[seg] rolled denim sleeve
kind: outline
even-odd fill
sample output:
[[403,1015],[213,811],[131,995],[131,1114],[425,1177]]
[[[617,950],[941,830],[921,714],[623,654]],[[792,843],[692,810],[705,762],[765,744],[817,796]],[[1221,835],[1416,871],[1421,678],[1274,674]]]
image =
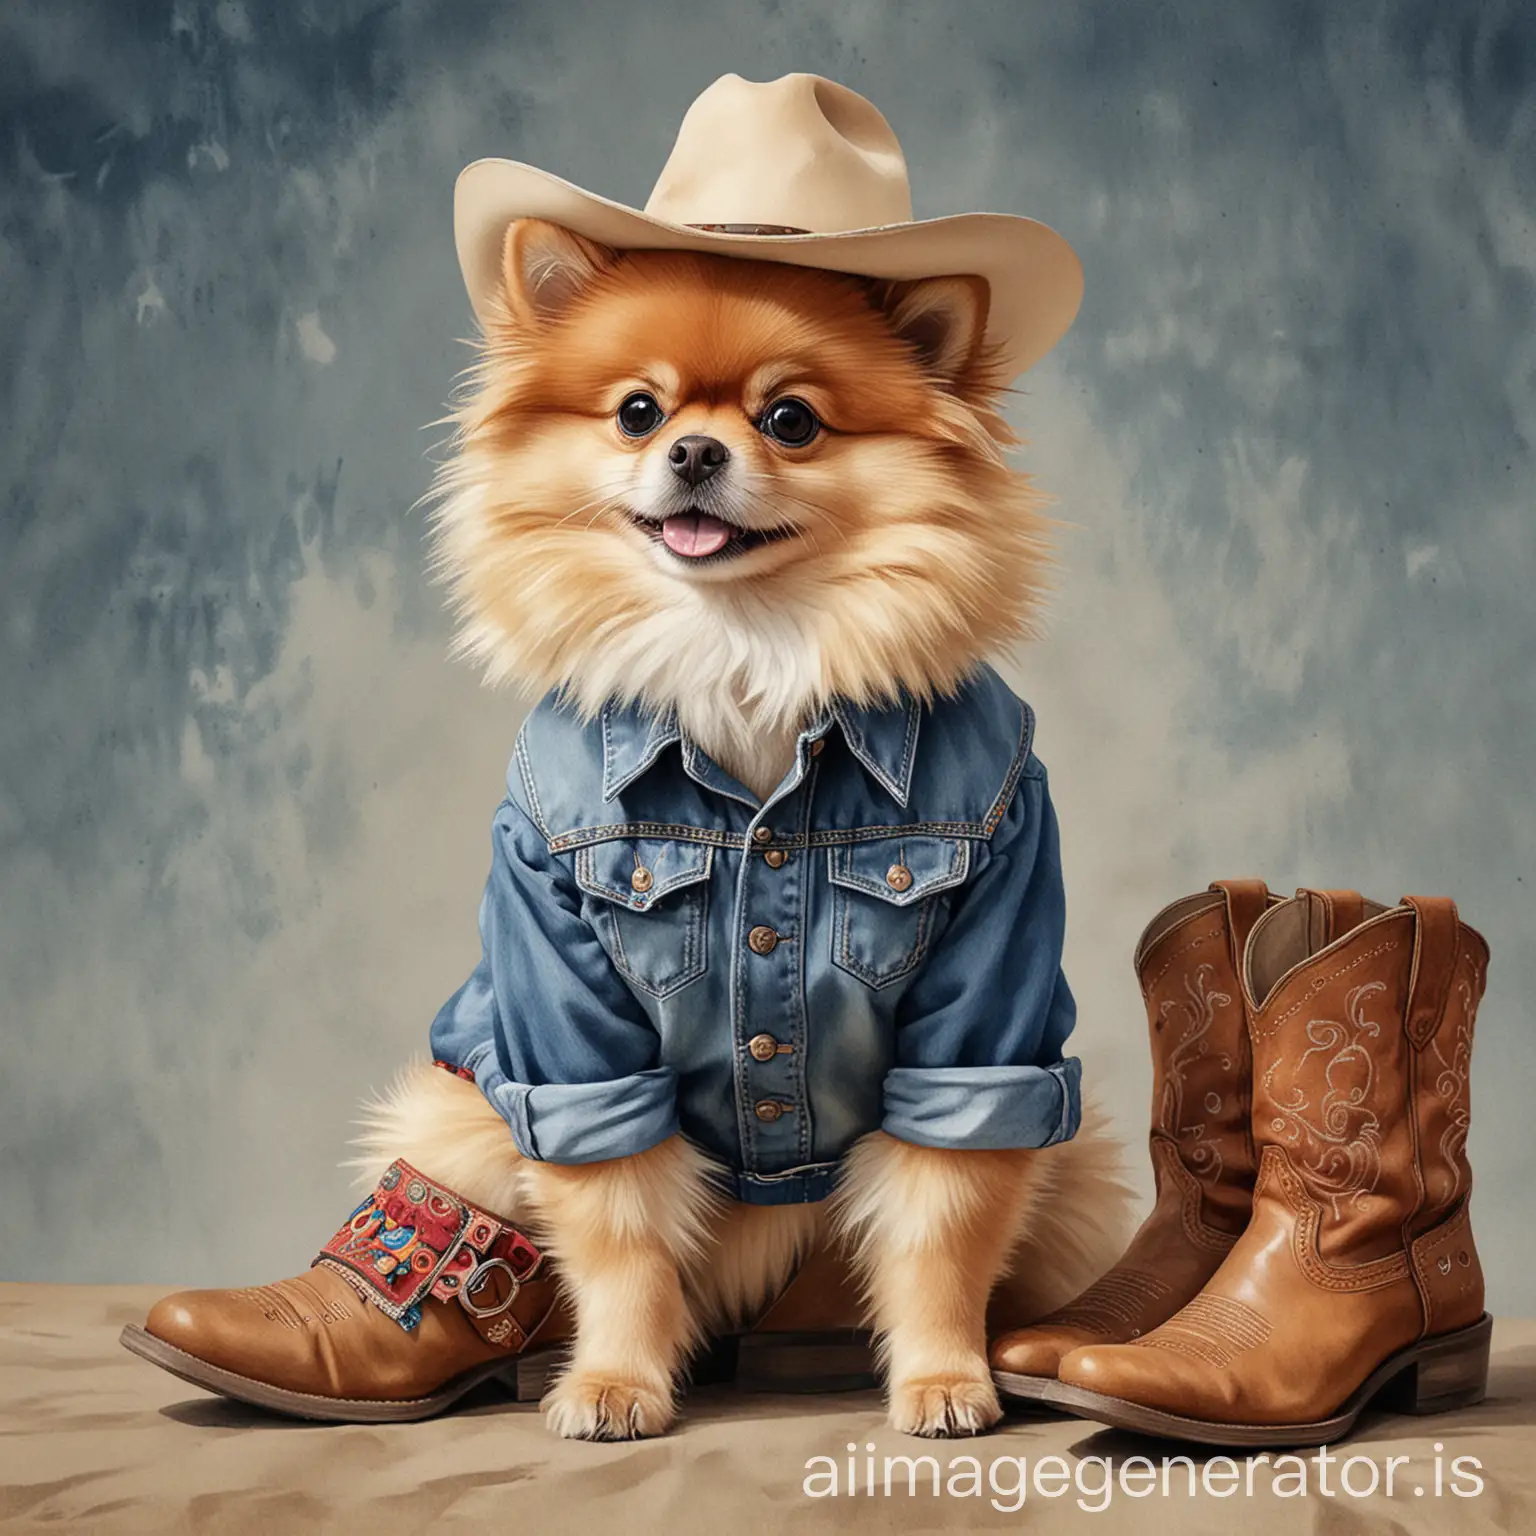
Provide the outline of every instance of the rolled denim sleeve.
[[430,1030],[433,1058],[468,1072],[508,1123],[519,1152],[532,1159],[571,1165],[633,1155],[678,1132],[676,1075],[659,1064],[660,1038],[582,915],[579,890],[570,871],[556,858],[525,811],[509,797],[499,809],[493,827],[493,859],[479,914],[483,956],[470,978],[439,1012]]
[[1044,1147],[1075,1135],[1080,1117],[1080,1063],[1062,1053],[1075,1022],[1075,1003],[1061,967],[1065,927],[1065,905],[1056,819],[1043,766],[1032,758],[998,829],[986,847],[986,864],[966,888],[924,969],[902,1000],[897,1018],[896,1064],[885,1077],[883,1130],[902,1140],[924,1146],[981,1149]]

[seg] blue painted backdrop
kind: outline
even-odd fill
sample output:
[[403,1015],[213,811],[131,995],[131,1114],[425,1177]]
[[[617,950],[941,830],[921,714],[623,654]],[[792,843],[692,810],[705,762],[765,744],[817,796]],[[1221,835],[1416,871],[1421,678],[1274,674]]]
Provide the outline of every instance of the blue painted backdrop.
[[1039,215],[1069,234],[1085,259],[1089,295],[1078,326],[1016,402],[1033,469],[1060,500],[1068,574],[1049,639],[1019,659],[1062,811],[1072,910],[1071,957],[1090,1075],[1134,1139],[1143,1132],[1148,1069],[1129,952],[1160,903],[1219,875],[1454,894],[1494,947],[1474,1074],[1478,1220],[1500,1307],[1536,1309],[1529,1168],[1536,964],[1532,922],[1536,357],[1536,12],[1519,3],[980,3],[950,9],[870,0],[459,5],[136,0],[95,6],[29,0],[0,20],[0,1135],[0,1274],[7,1278],[265,1280],[303,1263],[349,1203],[338,1162],[357,1099],[423,1043],[429,1016],[472,965],[487,832],[518,711],[444,658],[448,630],[422,569],[428,455],[470,324],[448,232],[452,176],[471,157],[507,153],[634,204],[643,201],[689,99],[716,75],[810,69],[842,79],[881,104],[908,148],[920,215],[987,207]]

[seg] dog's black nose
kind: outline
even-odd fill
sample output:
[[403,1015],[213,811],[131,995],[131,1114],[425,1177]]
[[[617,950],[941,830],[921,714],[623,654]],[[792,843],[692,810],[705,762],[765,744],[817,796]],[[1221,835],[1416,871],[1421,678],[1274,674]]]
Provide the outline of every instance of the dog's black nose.
[[728,450],[722,442],[706,435],[690,434],[681,437],[671,446],[668,457],[674,472],[690,486],[697,486],[714,474],[728,459]]

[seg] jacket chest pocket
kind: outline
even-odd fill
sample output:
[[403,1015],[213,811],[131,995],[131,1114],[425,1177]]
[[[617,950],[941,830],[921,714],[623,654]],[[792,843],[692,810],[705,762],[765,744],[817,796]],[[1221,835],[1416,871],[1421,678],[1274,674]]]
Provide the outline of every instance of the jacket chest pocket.
[[833,888],[831,956],[833,963],[875,989],[888,986],[919,967],[942,924],[947,903],[943,893],[965,882],[970,868],[970,845],[967,840],[932,837],[900,837],[834,846],[828,849],[829,877]]
[[633,984],[655,998],[667,998],[703,975],[707,965],[706,940],[707,895],[714,848],[708,846],[663,840],[637,838],[608,841],[579,849],[575,855],[574,876],[584,894],[583,911],[619,971]]

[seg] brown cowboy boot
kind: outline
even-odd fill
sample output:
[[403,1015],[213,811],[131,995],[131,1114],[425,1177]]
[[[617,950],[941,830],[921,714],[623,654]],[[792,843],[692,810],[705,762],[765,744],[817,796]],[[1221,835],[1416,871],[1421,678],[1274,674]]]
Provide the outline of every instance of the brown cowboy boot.
[[1053,1382],[1063,1355],[1089,1342],[1118,1342],[1152,1330],[1191,1299],[1216,1269],[1248,1221],[1255,1168],[1249,1132],[1250,1071],[1247,1026],[1238,976],[1240,960],[1249,932],[1268,906],[1281,900],[1258,881],[1225,881],[1170,905],[1154,917],[1140,940],[1134,960],[1150,1022],[1153,1071],[1151,1153],[1157,1192],[1154,1206],[1118,1263],[1082,1294],[1036,1324],[1002,1335],[990,1349],[995,1381],[1004,1396],[1037,1400]]
[[[538,1400],[552,1382],[574,1330],[572,1314],[557,1293],[557,1276],[531,1240],[398,1159],[304,1275],[258,1288],[178,1292],[155,1304],[144,1325],[125,1326],[120,1340],[130,1351],[205,1390],[293,1416],[337,1422],[401,1422],[436,1416],[490,1377],[519,1401]],[[871,1346],[845,1259],[828,1247],[809,1254],[764,1313],[742,1337],[714,1340],[689,1366],[694,1382],[734,1381],[746,1391],[843,1392],[876,1384]]]
[[539,1347],[569,1336],[570,1318],[556,1303],[556,1282],[549,1262],[526,1236],[397,1160],[302,1276],[257,1288],[181,1292],[156,1303],[143,1327],[128,1325],[120,1341],[135,1354],[206,1390],[305,1419],[370,1423],[416,1420],[440,1413],[482,1381],[500,1376],[517,1391],[519,1370],[543,1380],[537,1364],[554,1353]]
[[1254,928],[1245,958],[1254,1056],[1254,1140],[1261,1156],[1250,1225],[1200,1295],[1165,1324],[1131,1344],[1085,1347],[1063,1360],[1051,1402],[1112,1426],[1229,1447],[1323,1444],[1349,1432],[1365,1405],[1380,1394],[1393,1406],[1422,1414],[1473,1403],[1485,1395],[1491,1322],[1483,1310],[1483,1278],[1469,1223],[1468,1082],[1474,1015],[1485,985],[1488,948],[1445,898],[1408,898],[1393,910],[1365,902],[1354,930],[1319,948],[1311,929],[1312,902],[1302,896],[1270,911]]
[[737,1341],[732,1381],[742,1391],[794,1393],[844,1392],[877,1387],[880,1378],[859,1289],[844,1251],[826,1242],[807,1254],[777,1297]]

